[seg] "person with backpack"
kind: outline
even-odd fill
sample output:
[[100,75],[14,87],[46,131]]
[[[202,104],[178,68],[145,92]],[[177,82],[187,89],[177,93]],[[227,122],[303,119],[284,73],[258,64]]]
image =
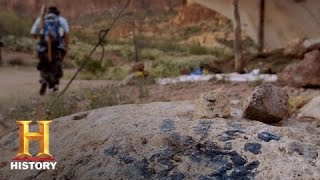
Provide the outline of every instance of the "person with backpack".
[[[41,78],[40,82],[42,85],[40,90],[40,94],[44,95],[48,86],[55,91],[57,91],[60,78],[62,78],[63,74],[62,65],[64,57],[68,51],[69,43],[69,31],[70,33],[68,22],[64,17],[60,16],[60,12],[57,7],[52,6],[48,8],[47,14],[43,14],[43,17],[40,17],[36,20],[31,29],[31,33],[35,39],[40,38],[36,48],[39,61],[37,68],[41,73],[42,80]],[[53,77],[50,78],[50,72]]]

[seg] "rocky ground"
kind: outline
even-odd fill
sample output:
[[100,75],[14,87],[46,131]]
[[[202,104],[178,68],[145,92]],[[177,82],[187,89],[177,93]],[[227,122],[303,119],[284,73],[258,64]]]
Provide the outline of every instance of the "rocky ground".
[[[254,121],[243,119],[236,112],[228,119],[217,118],[209,119],[198,119],[194,117],[195,106],[193,101],[181,101],[179,102],[157,103],[142,105],[129,105],[114,107],[109,107],[82,113],[54,120],[51,126],[51,151],[58,162],[58,168],[54,171],[21,171],[14,173],[8,169],[11,158],[16,155],[18,140],[18,134],[14,131],[3,137],[0,142],[2,158],[0,172],[2,179],[69,179],[188,179],[318,179],[320,170],[319,147],[320,124],[317,120],[312,127],[310,122],[306,124],[292,117],[281,125],[273,126]],[[32,147],[32,153],[38,148]],[[300,124],[295,127],[291,124]]]
[[[37,62],[31,52],[34,43],[19,44],[14,37],[11,45],[7,42],[7,48],[14,51],[4,51],[5,66],[0,68],[0,179],[202,179],[320,179],[320,117],[319,64],[320,54],[318,41],[309,43],[305,40],[298,40],[284,50],[272,52],[251,57],[254,52],[254,43],[243,34],[244,46],[246,54],[246,70],[260,69],[262,73],[279,73],[280,81],[277,88],[272,87],[265,91],[256,90],[248,104],[248,97],[261,82],[247,83],[229,83],[216,80],[205,82],[166,85],[150,84],[144,81],[127,85],[122,82],[99,80],[76,80],[54,113],[51,128],[51,151],[58,163],[58,168],[54,171],[18,171],[13,173],[9,169],[11,159],[16,155],[18,148],[18,135],[15,121],[22,118],[44,119],[47,106],[52,102],[53,94],[40,98],[37,94],[39,86],[38,81],[38,72],[33,68]],[[210,73],[227,72],[233,69],[231,51],[233,37],[231,22],[216,13],[197,5],[185,6],[187,1],[178,1],[174,4],[158,0],[154,0],[147,6],[155,10],[160,10],[164,15],[142,11],[136,14],[137,23],[142,25],[139,34],[142,44],[146,43],[141,57],[150,73],[156,77],[169,77],[179,75],[185,69],[188,75],[192,69],[200,67],[198,63],[204,61]],[[92,46],[92,40],[96,40],[96,30],[105,27],[108,22],[104,15],[105,6],[116,8],[117,3],[111,4],[101,1],[93,14],[101,14],[102,20],[94,16],[82,17],[78,16],[84,6],[75,7],[66,15],[79,20],[78,24],[72,24],[75,35],[69,55],[72,60],[69,67],[75,68],[75,61],[80,60]],[[107,49],[110,66],[105,78],[110,80],[109,74],[117,80],[121,79],[129,73],[133,53],[130,42],[110,40]],[[131,37],[132,27],[124,20],[111,35],[117,39]],[[66,71],[62,87],[68,82],[75,69],[70,69]],[[5,3],[5,7],[15,9],[20,3]],[[137,10],[149,9],[137,4],[132,7]],[[22,7],[36,6],[32,3],[21,3]],[[34,155],[38,148],[32,145],[31,151]],[[286,85],[294,86],[303,88],[286,87]],[[31,130],[37,131],[33,124]],[[89,79],[95,76],[83,76]],[[13,21],[11,25],[20,24]],[[258,121],[274,124],[269,125]]]
[[[18,148],[18,136],[15,123],[16,119],[9,119],[1,115],[11,111],[18,111],[14,106],[12,97],[16,97],[21,94],[20,102],[31,100],[35,102],[40,99],[35,97],[37,92],[37,72],[28,68],[10,68],[6,67],[1,69],[0,84],[4,85],[1,89],[0,136],[0,152],[3,157],[0,161],[0,179],[159,179],[317,179],[320,175],[320,152],[319,89],[310,89],[289,87],[278,84],[280,88],[271,88],[263,93],[257,90],[252,99],[259,103],[248,104],[251,109],[250,115],[243,117],[246,102],[254,90],[262,82],[246,83],[229,83],[218,81],[213,81],[194,83],[181,83],[169,85],[145,84],[124,85],[120,82],[76,80],[70,91],[74,94],[64,103],[68,104],[70,99],[75,101],[76,107],[63,116],[77,112],[81,113],[53,120],[51,127],[51,152],[58,162],[58,168],[54,171],[20,171],[14,174],[9,169],[11,158],[16,155]],[[312,63],[317,61],[320,56],[317,52],[310,56],[306,56],[307,68],[313,68]],[[269,119],[261,116],[276,117],[275,124],[269,125],[249,119],[263,120],[268,123]],[[87,88],[91,89],[93,97],[89,96],[82,96],[81,92]],[[300,76],[306,79],[318,79],[317,71],[311,71],[313,76]],[[108,104],[113,96],[117,99],[129,98],[123,102],[117,100],[115,104]],[[213,92],[220,91],[219,95],[209,93],[201,96],[200,102],[195,101],[201,93]],[[31,109],[22,109],[18,117],[24,117]],[[81,106],[99,101],[98,106],[89,106],[92,111],[88,111],[88,106]],[[222,108],[212,111],[211,107],[204,109],[213,104]],[[131,105],[104,107],[110,105],[116,105],[124,103],[137,104]],[[108,84],[113,84],[114,92],[110,94]],[[32,152],[36,153],[37,147],[32,145]],[[285,71],[282,80],[292,81],[296,79],[285,79]],[[213,112],[204,115],[207,110]],[[31,129],[36,132],[34,124]],[[285,112],[281,108],[288,107]],[[219,118],[206,116],[219,116]],[[299,62],[295,68],[299,67]],[[313,83],[319,81],[309,81]]]

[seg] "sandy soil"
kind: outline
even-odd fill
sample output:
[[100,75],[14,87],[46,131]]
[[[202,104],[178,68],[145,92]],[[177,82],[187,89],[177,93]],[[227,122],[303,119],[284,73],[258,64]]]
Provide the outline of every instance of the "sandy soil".
[[[40,87],[39,82],[39,72],[35,68],[29,67],[4,67],[0,69],[0,99],[9,99],[13,97],[20,98],[24,97],[28,97],[32,95],[37,95]],[[90,81],[82,80],[77,80],[72,84],[71,89],[75,90],[83,87],[87,87],[102,86],[109,81],[99,80]],[[66,85],[69,80],[64,78],[61,83],[60,89]],[[66,74],[73,74],[76,70],[72,70],[68,69],[70,70],[66,70]]]

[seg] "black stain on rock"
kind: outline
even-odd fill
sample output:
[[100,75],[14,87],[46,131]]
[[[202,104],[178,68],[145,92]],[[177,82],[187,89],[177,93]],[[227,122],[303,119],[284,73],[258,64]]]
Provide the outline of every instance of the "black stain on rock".
[[114,156],[118,154],[119,150],[119,148],[117,147],[111,147],[107,149],[104,151],[104,153],[105,155],[110,156]]
[[173,164],[171,160],[173,156],[173,154],[172,150],[168,148],[169,149],[166,149],[151,156],[150,161],[152,162],[156,161],[163,165],[172,166],[172,164]]
[[[180,165],[197,168],[198,166],[205,167],[213,171],[205,175],[201,171],[197,174],[193,174],[192,177],[197,177],[204,180],[207,179],[253,179],[255,175],[255,171],[259,165],[259,161],[250,162],[242,156],[236,151],[232,150],[230,141],[226,143],[230,148],[221,147],[214,142],[210,141],[199,142],[190,136],[184,136],[176,132],[167,133],[165,147],[147,156],[136,158],[129,156],[129,152],[124,152],[124,149],[116,147],[112,147],[105,150],[105,154],[111,156],[119,161],[123,168],[127,168],[128,178],[133,179],[167,179],[178,180],[187,179],[186,175],[181,172],[178,167]],[[230,131],[225,134],[233,135],[240,132],[238,131]],[[250,150],[255,151],[256,145],[248,145]]]
[[306,145],[299,142],[292,142],[291,144],[290,142],[288,149],[288,153],[293,153],[293,152],[297,153],[302,156],[309,158],[314,159],[318,158],[319,154],[318,156],[317,148],[314,146],[310,145]]
[[226,162],[226,163],[219,167],[219,169],[211,174],[211,175],[208,176],[210,177],[214,177],[218,179],[226,179],[228,178],[227,171],[232,169],[232,163],[228,162]]
[[119,159],[121,163],[126,164],[130,164],[136,161],[136,159],[132,157],[128,156],[120,156]]
[[196,151],[192,153],[189,157],[191,161],[196,163],[200,163],[202,159],[202,153],[200,151]]
[[232,162],[234,163],[235,167],[244,166],[247,162],[247,160],[245,159],[237,153],[235,151],[231,157]]
[[257,143],[246,143],[244,149],[247,153],[248,151],[254,154],[258,154],[262,152],[260,151],[262,146],[261,144]]
[[174,161],[173,159],[174,153],[172,149],[170,148],[168,148],[164,150],[157,153],[156,153],[149,158],[150,162],[158,164],[160,164],[161,168],[160,172],[157,174],[156,179],[172,179],[167,177],[169,177],[169,173],[175,168],[175,166],[173,162]]
[[255,174],[252,172],[257,169],[260,163],[259,161],[254,161],[245,166],[236,167],[234,171],[231,174],[229,179],[235,179],[244,180],[248,180],[253,179]]
[[[239,180],[247,180],[254,179],[255,175],[254,171],[258,168],[259,164],[260,164],[259,161],[255,161],[246,165],[242,164],[241,166],[235,166],[235,165],[231,163],[227,163],[223,166],[222,166],[216,171],[209,175],[201,175],[198,180],[234,180],[232,179]],[[226,172],[230,171],[231,170],[230,174]]]
[[247,165],[246,164],[246,169],[250,171],[257,169],[260,164],[260,162],[258,161],[254,161],[252,162]]
[[229,129],[234,130],[246,131],[245,130],[244,126],[243,128],[242,125],[237,123],[231,122],[232,123],[228,122],[227,124],[229,127]]
[[235,151],[226,150],[225,148],[221,148],[213,143],[207,142],[206,143],[200,144],[195,145],[195,148],[192,153],[189,157],[192,162],[197,164],[198,163],[205,164],[209,167],[216,169],[215,171],[208,175],[200,175],[199,179],[204,179],[202,180],[209,179],[252,179],[255,175],[255,169],[259,166],[259,162],[257,161],[249,163],[245,158]]
[[96,175],[99,177],[104,176],[106,174],[104,172],[100,172]]
[[246,133],[242,130],[238,129],[232,129],[234,130],[229,130],[225,132],[221,135],[220,134],[219,140],[223,142],[229,141],[231,140],[235,140],[235,139],[238,133],[239,134],[243,134]]
[[134,164],[134,166],[139,172],[139,174],[145,178],[149,179],[150,178],[155,174],[154,170],[150,169],[149,166],[149,162],[145,157],[144,159],[140,161],[136,161]]
[[171,180],[181,180],[185,179],[185,175],[183,173],[179,172],[174,172],[171,176],[170,175],[168,179]]
[[195,128],[195,133],[198,135],[202,135],[206,137],[208,134],[208,132],[211,127],[213,123],[212,121],[201,121],[197,124],[199,125]]
[[209,177],[204,175],[200,175],[199,180],[218,180],[218,178]]
[[238,133],[243,133],[241,134],[246,133],[244,131],[240,130],[229,130],[225,132],[228,136],[235,136],[237,132]]
[[232,143],[231,142],[227,142],[226,144],[225,142],[224,149],[225,150],[232,150]]
[[304,150],[303,146],[299,143],[294,142],[290,144],[289,147],[289,152],[295,152],[299,154],[300,155],[304,155]]
[[278,141],[281,139],[280,136],[275,135],[267,132],[261,132],[263,133],[259,133],[258,136],[259,139],[265,141],[265,142],[269,142],[273,140]]
[[175,126],[174,121],[170,120],[171,119],[167,119],[163,121],[161,126],[160,129],[162,133],[165,133],[170,132],[175,130]]

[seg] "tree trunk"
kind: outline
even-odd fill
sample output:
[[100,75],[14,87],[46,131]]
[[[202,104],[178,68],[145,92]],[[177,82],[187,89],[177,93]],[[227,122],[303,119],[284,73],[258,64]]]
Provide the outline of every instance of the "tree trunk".
[[[135,54],[135,62],[139,62],[139,51],[137,39],[136,35],[135,28],[133,28],[133,42]],[[132,26],[135,27],[135,25]],[[134,25],[134,22],[133,23]]]
[[235,35],[234,47],[235,59],[235,71],[241,73],[243,72],[243,59],[241,41],[241,23],[239,11],[239,1],[237,0],[233,0],[234,11],[235,25],[235,31],[234,29]]
[[258,50],[260,54],[263,53],[264,47],[264,32],[265,16],[265,0],[260,0],[260,11],[259,28],[259,35],[258,40],[259,42],[259,46]]
[[135,62],[139,62],[139,51],[138,44],[137,40],[136,33],[135,18],[133,8],[133,0],[131,0],[130,5],[132,15],[131,17],[132,23],[133,43],[135,54]]
[[2,52],[3,43],[0,41],[0,66],[2,66],[3,65]]

